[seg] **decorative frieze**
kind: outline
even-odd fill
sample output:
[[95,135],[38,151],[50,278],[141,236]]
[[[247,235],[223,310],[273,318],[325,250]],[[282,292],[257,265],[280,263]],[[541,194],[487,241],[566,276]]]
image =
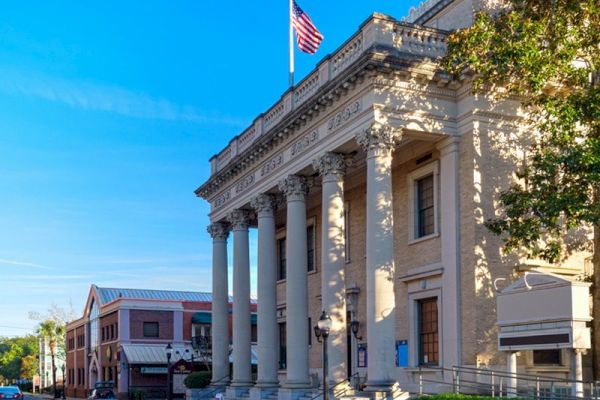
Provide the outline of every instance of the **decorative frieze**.
[[280,153],[268,161],[264,164],[263,165],[260,170],[260,176],[262,177],[269,174],[283,164],[283,154]]
[[309,188],[306,177],[295,175],[290,175],[285,178],[281,179],[278,184],[279,191],[280,189],[286,197],[288,201],[293,200],[301,199],[308,194]]
[[235,189],[235,193],[238,194],[244,191],[248,188],[253,184],[255,180],[255,176],[254,173],[252,173],[243,178],[236,184]]
[[214,209],[215,208],[219,208],[225,204],[230,200],[231,200],[231,193],[228,189],[227,191],[218,196],[215,200],[213,204]]
[[207,226],[207,231],[214,240],[227,240],[229,233],[229,229],[228,225],[222,222],[214,222]]
[[334,115],[328,122],[328,132],[336,129],[349,120],[361,110],[361,104],[359,100],[356,100],[346,107],[341,111]]
[[369,152],[387,150],[393,150],[397,142],[400,140],[401,136],[400,130],[387,125],[376,122],[366,129],[358,132],[355,136],[357,142],[364,150]]
[[260,194],[252,199],[250,203],[252,208],[259,214],[266,213],[270,214],[274,211],[275,207],[275,198],[273,195],[265,194]]
[[312,146],[312,145],[318,141],[319,137],[318,131],[316,130],[304,136],[295,142],[291,147],[291,156],[295,156],[300,153]]
[[229,213],[227,217],[228,220],[231,224],[233,230],[242,230],[247,229],[250,223],[251,214],[248,210],[240,209],[236,209]]
[[327,152],[322,156],[314,160],[313,161],[313,168],[318,171],[321,176],[334,175],[344,175],[346,167],[346,162],[343,155],[338,153]]

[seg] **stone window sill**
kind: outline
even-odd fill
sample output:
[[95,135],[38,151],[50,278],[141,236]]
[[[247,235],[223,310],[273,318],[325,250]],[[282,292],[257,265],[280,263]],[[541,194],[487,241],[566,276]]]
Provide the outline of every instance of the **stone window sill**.
[[440,236],[440,234],[436,232],[432,234],[418,238],[413,239],[409,240],[408,245],[411,245],[419,243],[436,238]]

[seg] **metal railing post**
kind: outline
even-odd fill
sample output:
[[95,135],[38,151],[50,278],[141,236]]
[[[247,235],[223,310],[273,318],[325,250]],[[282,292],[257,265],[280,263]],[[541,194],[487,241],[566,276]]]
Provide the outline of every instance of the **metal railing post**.
[[550,391],[550,398],[553,399],[554,397],[554,383],[556,382],[552,381],[551,380]]
[[494,371],[491,371],[491,396],[494,397],[495,397],[495,388],[494,375]]
[[540,396],[540,384],[539,377],[536,377],[536,399],[539,400]]
[[500,377],[499,388],[499,397],[503,397],[503,391],[502,393],[503,387],[503,377]]
[[423,384],[422,369],[420,365],[419,368],[419,396],[422,396],[423,394]]
[[454,367],[453,366],[452,371],[453,387],[453,391],[454,393],[458,393],[457,390],[457,386],[456,382],[457,376],[456,368]]

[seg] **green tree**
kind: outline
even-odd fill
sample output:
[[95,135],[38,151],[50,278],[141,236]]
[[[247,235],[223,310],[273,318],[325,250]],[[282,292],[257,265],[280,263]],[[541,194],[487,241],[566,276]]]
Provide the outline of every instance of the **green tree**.
[[[501,214],[490,218],[486,225],[493,232],[503,237],[505,252],[520,251],[529,258],[539,258],[555,264],[572,252],[583,249],[594,250],[593,262],[594,372],[600,374],[600,221],[600,63],[600,0],[513,0],[506,2],[506,7],[496,14],[479,13],[471,27],[454,32],[449,38],[445,68],[456,77],[472,76],[474,90],[500,98],[511,96],[520,98],[529,114],[534,144],[529,150],[525,165],[517,172],[514,184],[500,195]],[[592,230],[594,239],[573,243],[567,240],[575,230]]]
[[65,350],[65,337],[66,329],[65,324],[53,319],[48,319],[41,322],[37,331],[39,336],[48,343],[51,359],[52,376],[54,393],[57,388],[56,381],[56,361],[58,357],[63,356],[64,358]]
[[36,356],[38,353],[38,340],[36,336],[32,335],[9,338],[0,338],[0,374],[4,380],[11,381],[15,379],[23,378],[32,379],[37,371],[37,363]]

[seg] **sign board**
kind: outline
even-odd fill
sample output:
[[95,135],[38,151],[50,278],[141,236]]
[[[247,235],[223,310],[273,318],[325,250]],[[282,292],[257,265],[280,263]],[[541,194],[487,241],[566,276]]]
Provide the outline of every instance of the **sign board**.
[[143,374],[167,374],[167,367],[140,367],[140,373]]
[[357,347],[357,353],[358,357],[357,358],[357,366],[360,367],[367,367],[368,358],[367,353],[367,344],[365,343],[359,343]]
[[408,367],[408,344],[407,340],[400,340],[396,342],[396,366],[399,367]]

